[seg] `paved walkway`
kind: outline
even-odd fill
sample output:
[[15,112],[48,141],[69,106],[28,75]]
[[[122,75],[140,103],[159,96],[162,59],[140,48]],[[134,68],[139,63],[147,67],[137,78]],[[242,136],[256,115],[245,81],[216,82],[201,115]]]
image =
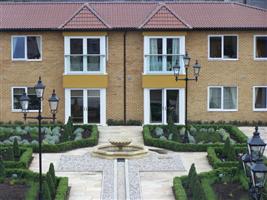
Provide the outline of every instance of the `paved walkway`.
[[[135,198],[135,200],[141,199],[146,200],[173,200],[172,187],[173,176],[179,176],[188,174],[189,169],[192,163],[195,163],[198,172],[210,171],[211,168],[207,161],[205,152],[197,153],[187,153],[167,151],[167,154],[161,155],[154,152],[149,153],[159,158],[177,157],[180,160],[175,163],[181,165],[185,168],[173,168],[169,167],[168,171],[159,169],[152,170],[152,166],[149,160],[142,163],[147,164],[137,167],[133,166],[141,161],[134,160],[130,160],[127,162],[128,174],[133,173],[128,177],[136,177],[131,181],[139,180],[141,192],[141,197]],[[49,166],[49,163],[53,162],[55,166],[55,171],[58,176],[65,176],[69,177],[69,182],[71,187],[70,200],[99,200],[103,194],[104,184],[103,172],[99,169],[93,170],[85,167],[87,162],[90,166],[90,160],[86,161],[93,148],[84,148],[63,153],[43,154],[43,171],[46,172]],[[110,137],[124,137],[131,138],[134,144],[143,144],[142,127],[129,127],[121,126],[115,127],[99,127],[100,133],[100,144],[107,143]],[[30,167],[31,170],[38,172],[38,155],[34,153],[34,159]],[[69,169],[66,169],[67,165],[64,165],[64,159],[72,158],[79,159],[84,158],[78,162],[78,166],[70,159],[68,165]],[[113,164],[105,164],[112,168]],[[123,167],[119,165],[119,168],[123,169]],[[131,170],[139,168],[137,171]],[[120,181],[120,173],[119,176],[118,181]],[[154,163],[154,168],[157,167]],[[137,176],[136,174],[132,172],[137,172]],[[142,160],[148,159],[147,157]],[[133,186],[137,184],[132,184]]]

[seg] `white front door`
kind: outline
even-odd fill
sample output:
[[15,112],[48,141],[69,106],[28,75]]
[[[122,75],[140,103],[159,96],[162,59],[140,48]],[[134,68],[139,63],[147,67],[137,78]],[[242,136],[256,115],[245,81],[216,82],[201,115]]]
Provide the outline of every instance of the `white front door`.
[[175,124],[184,124],[185,120],[185,108],[184,89],[182,88],[180,89],[144,89],[144,123],[147,124],[167,124],[168,121],[171,116]]
[[98,124],[105,125],[106,121],[106,90],[104,89],[65,89],[65,121],[66,123],[70,115],[72,118],[74,123],[81,124]]

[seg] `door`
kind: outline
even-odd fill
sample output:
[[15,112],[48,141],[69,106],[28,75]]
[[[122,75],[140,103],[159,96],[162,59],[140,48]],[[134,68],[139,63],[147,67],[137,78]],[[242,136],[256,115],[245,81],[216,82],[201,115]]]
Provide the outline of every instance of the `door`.
[[65,121],[66,123],[70,115],[73,119],[74,124],[75,123],[82,124],[100,124],[105,125],[106,123],[106,98],[105,89],[65,89]]
[[181,89],[144,89],[144,123],[147,124],[167,124],[171,119],[174,123],[179,124],[184,124],[184,114],[185,110],[184,105],[184,90],[183,88]]

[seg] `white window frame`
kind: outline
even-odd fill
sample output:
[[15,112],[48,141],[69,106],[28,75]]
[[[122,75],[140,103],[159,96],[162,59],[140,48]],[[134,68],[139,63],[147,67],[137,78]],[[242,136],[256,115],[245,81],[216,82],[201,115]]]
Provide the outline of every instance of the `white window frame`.
[[[32,61],[30,62],[38,61],[42,61],[42,35],[12,35],[11,38],[11,57],[12,61]],[[40,58],[38,59],[28,59],[27,56],[27,37],[40,37]],[[25,57],[23,58],[13,58],[13,39],[16,37],[23,37],[25,41]]]
[[265,108],[255,108],[255,99],[256,101],[255,97],[256,99],[255,89],[258,88],[266,88],[267,91],[267,85],[263,86],[253,86],[253,102],[252,100],[253,104],[252,106],[253,110],[253,111],[258,112],[266,112],[267,111],[267,107]]
[[[64,75],[68,75],[71,74],[76,75],[83,74],[106,74],[107,51],[107,49],[106,47],[108,46],[107,41],[107,37],[105,36],[65,36],[64,39]],[[87,39],[99,39],[100,41],[100,71],[87,71],[87,66],[86,57],[84,57],[89,55],[84,53],[85,52],[87,52]],[[83,41],[83,54],[80,55],[83,56],[83,61],[84,65],[83,67],[83,71],[70,71],[70,64],[69,59],[68,59],[71,54],[70,53],[70,39],[82,39]]]
[[[84,112],[83,113],[84,122],[81,124],[88,124],[86,107],[87,106],[87,91],[90,90],[99,90],[100,92],[100,123],[96,125],[101,125],[105,126],[106,124],[106,89],[104,88],[65,88],[65,123],[67,123],[68,119],[71,115],[71,91],[78,90],[83,90],[83,100],[85,108],[84,106],[83,108]],[[93,124],[94,123],[89,123],[89,124]]]
[[[30,87],[22,86],[15,86],[11,87],[11,104],[12,102],[11,107],[12,112],[22,112],[22,109],[15,109],[14,106],[14,89],[24,89],[27,95],[28,93],[28,88]],[[27,112],[40,112],[37,110],[27,110]],[[43,103],[41,101],[41,110],[42,112],[42,107]]]
[[[208,60],[214,61],[218,60],[217,61],[223,60],[221,61],[235,61],[239,60],[239,35],[235,34],[226,34],[222,35],[208,35]],[[224,58],[224,36],[236,36],[237,38],[237,58]],[[219,58],[214,58],[210,57],[210,38],[213,37],[221,37],[221,57]]]
[[[173,74],[173,71],[167,71],[167,56],[170,55],[175,55],[173,54],[168,54],[166,53],[167,47],[167,39],[179,39],[179,43],[180,53],[177,55],[181,55],[180,62],[181,69],[180,74],[185,74],[184,65],[184,63],[182,57],[185,53],[185,36],[144,36],[144,56],[143,73],[146,74]],[[149,68],[148,63],[149,65],[148,58],[149,55],[150,45],[149,41],[153,38],[163,39],[163,51],[161,55],[163,56],[162,60],[163,66],[162,65],[163,70],[161,71],[150,71]]]
[[256,38],[259,37],[266,37],[267,39],[267,35],[254,35],[253,44],[254,42],[253,46],[253,50],[254,60],[259,61],[267,61],[267,57],[260,58],[256,57],[256,48],[257,50],[256,45]]
[[[155,125],[160,124],[167,124],[166,106],[166,100],[167,90],[179,90],[179,123],[174,123],[177,125],[184,125],[185,123],[185,88],[145,88],[144,91],[144,124],[151,124]],[[163,99],[162,106],[162,123],[150,123],[150,90],[162,90],[162,101]]]
[[[208,86],[207,97],[207,110],[211,112],[234,112],[238,111],[238,87],[236,86]],[[228,88],[229,87],[236,87],[236,93],[237,91],[236,98],[237,98],[236,101],[236,109],[225,109],[223,108],[224,102],[224,88]],[[221,108],[219,109],[215,108],[215,109],[209,107],[210,103],[210,88],[220,88],[221,90]]]

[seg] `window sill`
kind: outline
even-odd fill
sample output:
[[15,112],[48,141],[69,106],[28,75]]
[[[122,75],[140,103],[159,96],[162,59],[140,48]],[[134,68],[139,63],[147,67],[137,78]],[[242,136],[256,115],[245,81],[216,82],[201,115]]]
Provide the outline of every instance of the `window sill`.
[[267,108],[265,109],[255,109],[254,107],[253,111],[256,112],[267,112]]
[[254,61],[267,61],[267,58],[254,58]]
[[78,73],[70,72],[65,73],[67,72],[63,73],[63,75],[107,75],[107,73],[105,72],[76,72]]
[[237,61],[240,59],[236,58],[238,59],[229,59],[215,58],[208,58],[208,61]]
[[41,59],[12,59],[12,62],[40,62],[43,60]]
[[[12,112],[15,113],[23,113],[22,110],[12,109]],[[36,110],[29,110],[25,113],[37,113],[40,111]],[[42,110],[41,111],[42,113]]]
[[229,110],[215,109],[208,109],[208,112],[236,112],[239,110],[236,109],[234,109],[232,110],[233,109]]
[[[174,75],[174,72],[172,71],[170,72],[146,72],[142,74],[144,75]],[[185,72],[181,73],[178,74],[180,75],[185,75]]]

